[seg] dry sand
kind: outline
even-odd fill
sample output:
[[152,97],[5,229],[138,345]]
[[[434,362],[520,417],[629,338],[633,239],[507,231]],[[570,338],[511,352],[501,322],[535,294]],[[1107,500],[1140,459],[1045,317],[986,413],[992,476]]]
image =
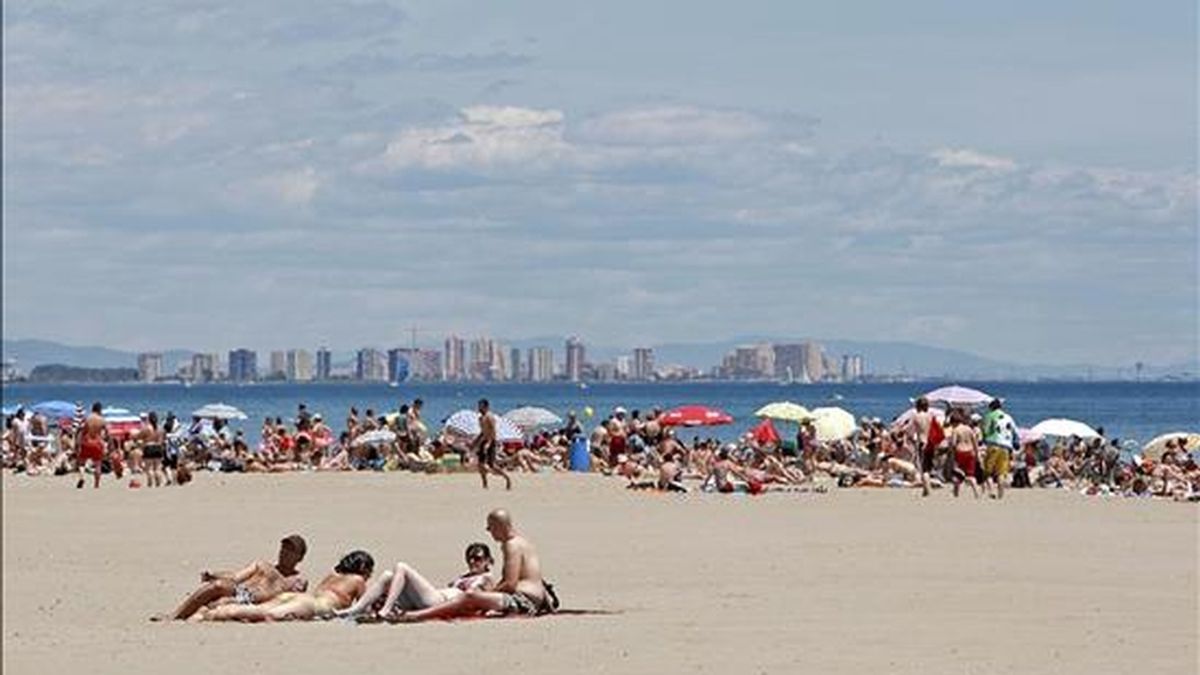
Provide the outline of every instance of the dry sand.
[[[473,476],[303,474],[274,476],[203,476],[185,489],[131,490],[107,481],[100,491],[76,491],[67,479],[4,477],[4,673],[426,673],[711,672],[1062,673],[1197,672],[1198,507],[1151,501],[1089,499],[1059,491],[1016,491],[1004,502],[954,500],[944,491],[925,502],[909,491],[861,490],[759,497],[633,493],[598,475],[518,476],[515,492],[481,491]],[[541,549],[545,574],[559,586],[566,607],[614,614],[397,626],[354,626],[337,623],[254,625],[151,625],[147,616],[173,607],[195,584],[200,569],[232,567],[275,552],[277,539],[295,530],[311,543],[305,570],[317,580],[350,548],[366,548],[381,565],[404,559],[435,579],[448,579],[460,572],[462,550],[471,540],[485,540],[484,513],[497,506],[510,508],[518,525]]]

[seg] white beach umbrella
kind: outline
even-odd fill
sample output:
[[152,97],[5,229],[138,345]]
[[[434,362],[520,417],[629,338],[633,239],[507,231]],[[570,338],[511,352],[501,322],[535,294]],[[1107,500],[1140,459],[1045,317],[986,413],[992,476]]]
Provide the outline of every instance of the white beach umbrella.
[[362,434],[354,439],[353,445],[357,446],[361,446],[385,444],[394,442],[397,437],[395,433],[387,429],[376,429]]
[[503,418],[524,429],[529,430],[561,424],[563,420],[557,415],[548,409],[530,406],[515,409],[506,413]]
[[811,410],[817,440],[825,442],[844,439],[853,434],[857,427],[854,415],[840,407],[821,407]]
[[[452,414],[446,421],[444,426],[446,430],[459,435],[473,438],[480,433],[479,413],[473,410],[463,409]],[[523,433],[517,425],[503,417],[497,417],[496,429],[497,433],[497,440],[504,442],[523,439]]]
[[757,417],[780,421],[799,423],[812,418],[812,413],[802,405],[789,401],[780,401],[767,404],[760,408],[754,413]]
[[1060,418],[1053,418],[1042,421],[1030,428],[1030,432],[1035,435],[1060,437],[1098,438],[1100,435],[1088,425],[1078,421]]
[[986,404],[995,398],[990,394],[974,389],[957,385],[951,385],[938,388],[924,394],[924,398],[933,403],[943,403],[949,405],[975,406]]
[[1145,457],[1159,461],[1166,450],[1166,443],[1171,440],[1175,440],[1178,447],[1182,441],[1184,452],[1191,452],[1200,449],[1200,433],[1192,432],[1173,432],[1164,434],[1153,439],[1142,448],[1142,453]]
[[207,419],[240,420],[247,419],[247,415],[236,407],[222,403],[210,403],[192,412],[192,416]]
[[[902,427],[909,423],[912,418],[917,412],[915,408],[910,408],[902,413],[894,419],[891,425],[891,429],[897,429]],[[946,412],[938,408],[930,407],[929,411],[933,417],[937,420],[940,425],[945,425]]]

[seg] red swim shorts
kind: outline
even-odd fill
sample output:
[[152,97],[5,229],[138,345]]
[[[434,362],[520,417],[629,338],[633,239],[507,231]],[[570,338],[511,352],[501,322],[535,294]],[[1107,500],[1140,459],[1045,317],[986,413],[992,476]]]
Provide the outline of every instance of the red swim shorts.
[[102,461],[104,452],[104,444],[101,440],[95,439],[88,439],[82,441],[80,445],[79,458],[79,462],[85,462],[89,460],[96,462]]
[[977,457],[974,452],[967,452],[955,451],[955,465],[968,477],[974,477],[975,473]]

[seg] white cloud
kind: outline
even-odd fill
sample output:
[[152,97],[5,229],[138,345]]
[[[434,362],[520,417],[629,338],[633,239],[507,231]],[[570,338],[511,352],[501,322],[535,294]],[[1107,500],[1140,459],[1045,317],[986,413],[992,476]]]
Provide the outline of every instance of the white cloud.
[[586,141],[627,145],[645,145],[722,144],[743,142],[764,137],[769,132],[769,124],[760,117],[744,111],[707,109],[690,106],[660,106],[616,111],[587,120],[580,126],[579,135]]
[[512,107],[473,106],[462,110],[460,120],[443,126],[410,128],[403,131],[387,145],[383,158],[384,166],[400,169],[414,167],[430,169],[481,168],[510,165],[542,166],[572,159],[573,149],[563,138],[563,115],[562,111]]
[[1017,168],[1017,163],[1013,159],[987,154],[967,148],[939,148],[930,154],[941,166],[956,168],[973,168],[1000,171],[1009,171]]

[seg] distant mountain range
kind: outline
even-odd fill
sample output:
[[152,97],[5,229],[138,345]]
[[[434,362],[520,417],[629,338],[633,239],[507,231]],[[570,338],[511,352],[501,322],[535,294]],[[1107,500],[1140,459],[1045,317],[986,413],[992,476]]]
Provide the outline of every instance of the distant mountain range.
[[[1082,364],[1066,365],[1018,364],[985,357],[963,351],[902,342],[885,342],[816,339],[830,355],[858,354],[863,356],[868,373],[965,380],[1054,378],[1131,379],[1136,375],[1133,367],[1117,368]],[[4,359],[14,358],[20,370],[26,373],[36,365],[51,364],[97,368],[136,367],[136,353],[97,346],[75,346],[39,339],[4,339],[1,350]],[[729,340],[695,343],[668,343],[652,345],[658,365],[675,364],[704,369],[718,364],[723,356],[737,346],[759,342],[797,342],[796,338],[761,336],[741,336]],[[1200,373],[1199,359],[1191,363],[1145,366],[1141,376],[1147,379],[1169,377],[1189,379]],[[542,336],[533,338],[504,340],[505,344],[524,350],[536,346],[551,346],[561,361],[565,338],[561,336]],[[590,361],[608,361],[619,355],[629,353],[630,349],[587,344],[587,356]],[[170,373],[189,360],[195,351],[184,349],[163,350],[165,371]],[[353,363],[354,352],[334,351],[335,365]]]

